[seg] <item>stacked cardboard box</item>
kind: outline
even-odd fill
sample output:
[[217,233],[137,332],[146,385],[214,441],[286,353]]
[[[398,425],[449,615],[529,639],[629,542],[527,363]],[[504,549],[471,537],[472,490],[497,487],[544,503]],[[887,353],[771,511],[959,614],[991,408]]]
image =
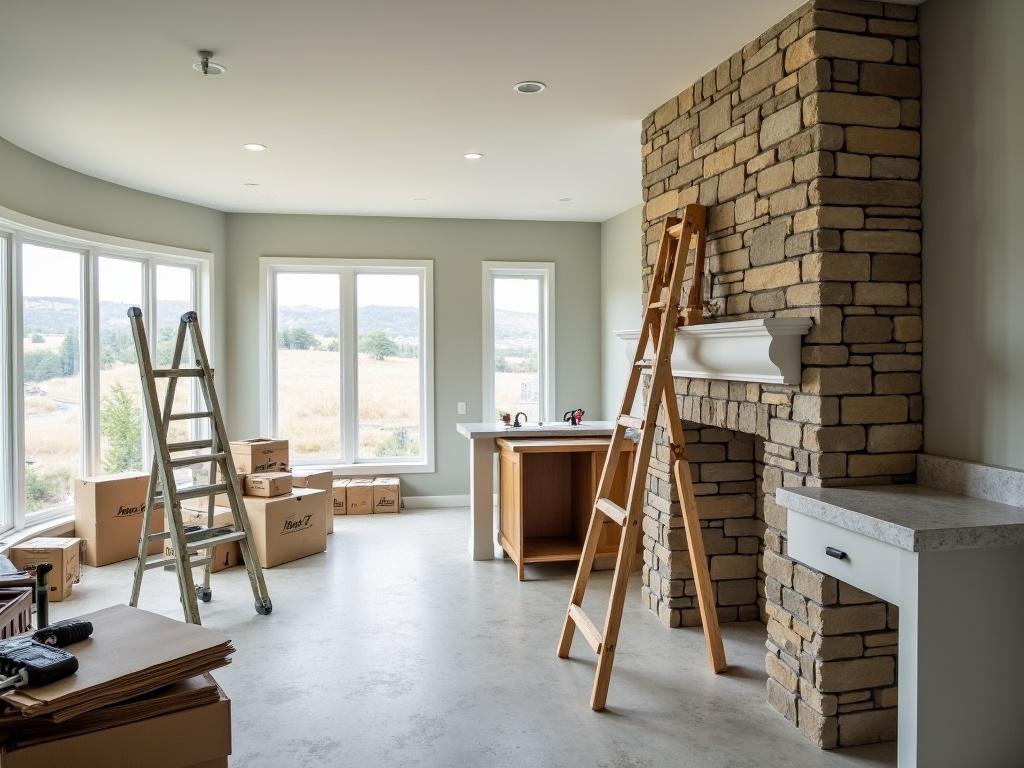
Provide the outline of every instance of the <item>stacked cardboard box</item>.
[[335,515],[354,515],[398,512],[401,506],[400,487],[399,479],[393,477],[337,479],[333,481],[333,509]]
[[[75,534],[84,541],[83,563],[90,566],[101,566],[137,557],[138,549],[148,485],[148,475],[136,471],[117,474],[89,477],[78,480],[75,485]],[[164,531],[164,516],[156,513],[151,519],[149,533]],[[150,544],[148,554],[158,554],[161,550],[161,543],[157,541]]]
[[324,491],[325,526],[327,535],[334,534],[333,522],[334,508],[333,475],[330,470],[305,470],[292,468],[292,483],[294,487]]
[[80,565],[79,556],[82,539],[76,538],[56,538],[38,537],[12,547],[9,552],[9,558],[19,570],[34,569],[35,565],[45,562],[52,565],[53,569],[48,576],[49,593],[48,598],[50,602],[60,602],[71,594],[73,584],[78,583],[80,575]]

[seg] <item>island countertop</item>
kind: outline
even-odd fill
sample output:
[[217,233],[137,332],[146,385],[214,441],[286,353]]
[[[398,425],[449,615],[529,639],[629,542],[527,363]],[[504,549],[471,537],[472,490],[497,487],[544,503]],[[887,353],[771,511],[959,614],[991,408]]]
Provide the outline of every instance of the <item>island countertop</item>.
[[871,486],[816,488],[779,488],[776,492],[777,503],[789,509],[909,551],[942,550],[1024,545],[1024,508],[1003,503],[958,494],[922,485],[880,485]]
[[615,426],[614,422],[606,421],[585,421],[577,426],[572,426],[565,422],[558,421],[546,422],[542,425],[530,423],[520,427],[507,427],[497,421],[490,422],[457,423],[457,432],[470,439],[508,437],[587,437],[610,436]]

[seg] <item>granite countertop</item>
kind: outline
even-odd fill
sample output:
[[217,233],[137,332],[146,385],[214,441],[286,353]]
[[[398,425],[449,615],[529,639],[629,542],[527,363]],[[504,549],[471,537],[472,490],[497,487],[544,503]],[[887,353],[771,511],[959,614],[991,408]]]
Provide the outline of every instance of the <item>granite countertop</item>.
[[518,428],[504,426],[500,421],[474,423],[457,423],[457,432],[470,439],[481,438],[510,437],[569,437],[573,436],[586,437],[610,436],[616,424],[609,421],[586,421],[575,427],[561,421],[546,422],[540,426],[535,423],[530,423]]
[[776,491],[776,501],[789,509],[909,551],[939,550],[1024,545],[1024,508],[918,485],[880,485],[874,486],[822,488],[781,488]]

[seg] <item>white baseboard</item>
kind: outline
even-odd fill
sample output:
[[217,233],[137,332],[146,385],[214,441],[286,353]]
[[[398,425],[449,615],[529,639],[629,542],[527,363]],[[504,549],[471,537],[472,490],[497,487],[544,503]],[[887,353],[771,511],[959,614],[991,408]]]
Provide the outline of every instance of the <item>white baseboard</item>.
[[403,498],[403,505],[408,509],[469,507],[471,497],[467,494],[465,495],[416,496],[407,496]]

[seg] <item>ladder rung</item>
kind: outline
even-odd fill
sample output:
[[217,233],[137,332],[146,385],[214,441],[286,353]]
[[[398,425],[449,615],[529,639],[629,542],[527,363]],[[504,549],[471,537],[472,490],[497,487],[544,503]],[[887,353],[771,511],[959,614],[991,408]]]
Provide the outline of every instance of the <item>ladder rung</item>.
[[642,431],[644,427],[644,421],[642,418],[626,414],[623,414],[618,417],[617,422],[620,425],[629,429],[634,429],[638,431]]
[[643,368],[652,368],[653,364],[652,360],[648,359],[641,359],[634,364],[634,367]]
[[234,542],[246,538],[245,531],[233,531],[201,540],[186,543],[186,550],[190,553],[216,546],[222,543]]
[[596,500],[595,507],[611,520],[621,526],[625,526],[626,522],[628,516],[626,510],[608,498],[602,497]]
[[[186,543],[200,540],[204,538],[208,538],[213,535],[219,535],[226,533],[235,532],[231,525],[224,525],[211,528],[200,527],[196,530],[185,532]],[[166,540],[170,538],[172,533],[168,530],[148,534],[148,541],[152,542]]]
[[175,443],[171,443],[167,445],[168,452],[172,453],[190,450],[195,450],[214,447],[212,439],[197,440]]
[[219,483],[211,485],[194,486],[177,491],[177,496],[179,500],[207,497],[213,495],[226,492],[229,487],[226,483]]
[[575,624],[594,652],[596,654],[600,655],[602,650],[602,637],[594,624],[581,607],[571,602],[568,609],[568,614]]
[[649,304],[648,307],[650,309],[660,310],[664,310],[666,306],[666,302],[662,301],[657,301]]
[[171,378],[192,377],[201,378],[205,376],[201,368],[180,368],[178,369],[154,369],[153,374],[155,378]]
[[187,420],[192,419],[211,418],[214,414],[210,411],[200,411],[202,412],[170,414],[169,420],[174,421]]
[[[145,570],[149,570],[167,566],[176,566],[177,562],[177,558],[173,555],[162,555],[146,559]],[[209,555],[205,555],[197,558],[195,557],[189,559],[189,567],[195,567],[204,565],[211,561]]]
[[170,464],[174,467],[186,466],[221,460],[225,458],[227,454],[224,451],[215,453],[196,455],[171,459]]

